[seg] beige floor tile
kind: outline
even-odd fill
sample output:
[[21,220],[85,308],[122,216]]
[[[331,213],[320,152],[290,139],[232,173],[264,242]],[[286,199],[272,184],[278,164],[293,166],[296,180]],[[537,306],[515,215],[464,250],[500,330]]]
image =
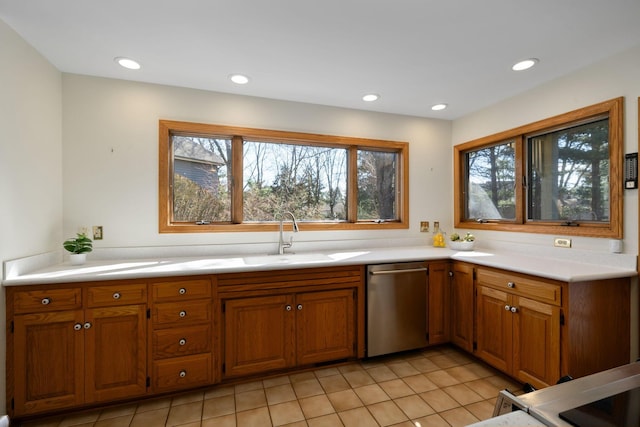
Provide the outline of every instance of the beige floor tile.
[[306,420],[302,420],[302,421],[295,422],[284,425],[281,427],[308,427],[307,421]]
[[352,364],[343,365],[338,367],[338,370],[343,374],[350,372],[359,371],[364,371],[364,369],[360,364],[356,363],[350,363]]
[[196,402],[188,403],[181,405],[171,406],[167,420],[166,426],[177,426],[198,421],[200,421],[202,417],[202,413],[203,401]]
[[439,387],[426,377],[425,374],[413,375],[415,376],[404,377],[403,380],[415,393],[420,393],[436,389]]
[[502,390],[504,389],[508,389],[513,392],[520,391],[522,390],[522,384],[520,384],[515,381],[505,377],[501,375],[494,375],[484,378],[484,379],[495,386]]
[[405,421],[400,423],[394,424],[388,427],[416,427],[414,423],[411,421]]
[[431,357],[430,356],[430,360],[442,369],[445,369],[460,365],[459,364],[459,363],[444,353],[443,355],[439,355]]
[[378,384],[392,400],[401,397],[407,396],[416,393],[401,379],[390,380],[392,381],[379,382]]
[[341,374],[337,367],[333,367],[335,368],[329,368],[319,369],[314,371],[316,377],[319,378],[337,375]]
[[134,405],[125,405],[108,408],[102,411],[99,416],[98,421],[106,419],[115,418],[127,415],[133,415],[136,411],[137,405],[133,404]]
[[357,395],[353,390],[347,390],[326,394],[335,409],[338,412],[344,411],[363,406],[362,402]]
[[320,395],[304,398],[299,400],[299,403],[304,414],[306,419],[308,419],[330,414],[336,412],[332,405],[330,401],[326,395]]
[[291,383],[294,383],[306,381],[313,380],[317,378],[313,372],[311,371],[307,371],[309,372],[303,372],[290,375],[289,376]]
[[290,384],[291,380],[289,376],[287,375],[283,375],[281,376],[265,379],[263,381],[263,386],[265,389],[267,388],[285,384]]
[[265,388],[265,392],[268,405],[272,405],[290,401],[296,400],[296,395],[293,388],[291,384],[284,384],[272,387]]
[[208,399],[222,396],[231,395],[235,393],[235,386],[231,385],[232,386],[222,386],[213,388],[206,391],[205,393],[204,400]]
[[293,388],[297,397],[300,398],[323,394],[325,393],[318,379],[317,380],[315,377],[309,380],[298,382],[293,382]]
[[356,370],[358,371],[345,372],[343,375],[352,388],[362,387],[363,386],[373,384],[376,382],[369,374],[366,370]]
[[233,414],[217,417],[207,419],[203,419],[201,426],[204,427],[236,427],[236,416],[234,412]]
[[408,361],[408,363],[421,373],[425,373],[441,369],[441,368],[434,363],[428,358],[424,357],[413,359]]
[[450,375],[450,374],[443,370],[439,370],[428,373],[424,374],[426,377],[439,387],[445,387],[461,383],[460,381]]
[[317,378],[326,393],[328,393],[345,390],[350,388],[349,384],[343,376],[342,374],[341,374]]
[[194,393],[190,393],[178,395],[172,399],[171,406],[176,406],[181,405],[186,403],[190,403],[204,400],[204,392],[196,392]]
[[266,406],[262,407],[245,411],[239,412],[238,411],[236,421],[238,427],[250,426],[254,426],[267,427],[272,426],[271,419],[268,408]]
[[351,410],[340,412],[338,414],[345,427],[379,427],[379,425],[370,413],[366,408],[362,407],[362,408],[351,409]]
[[461,427],[478,422],[480,420],[471,413],[464,408],[460,407],[461,408],[456,408],[446,411],[440,413],[439,415],[449,423],[453,427]]
[[382,366],[377,366],[367,369],[368,374],[377,382],[387,381],[399,378],[389,367],[385,365],[380,365]]
[[161,426],[165,425],[169,411],[170,407],[160,408],[141,412],[137,412],[134,416],[130,425],[130,427],[142,427],[157,426]]
[[171,405],[171,400],[172,400],[169,396],[168,398],[164,398],[148,400],[141,402],[137,405],[136,412],[137,413],[149,411],[152,411],[163,408],[169,408]]
[[480,363],[475,362],[470,364],[469,365],[469,369],[471,370],[481,378],[485,378],[491,376],[496,375],[496,371],[492,368]]
[[445,370],[447,373],[458,380],[463,383],[476,380],[482,378],[477,374],[471,369],[470,370],[470,365],[462,365],[450,368]]
[[244,411],[261,407],[267,405],[264,389],[254,390],[236,394],[235,396],[236,404],[236,412]]
[[415,419],[429,415],[435,413],[434,409],[426,403],[423,399],[416,395],[411,395],[394,400],[397,406],[406,414],[409,419]]
[[480,420],[485,420],[492,417],[495,405],[488,401],[485,400],[478,402],[465,406],[465,408]]
[[475,392],[464,384],[459,384],[452,386],[443,388],[443,392],[444,391],[452,397],[463,406],[484,400],[482,396]]
[[99,411],[92,411],[92,412],[73,414],[69,416],[63,418],[59,426],[60,427],[76,426],[81,424],[94,423],[98,420],[100,413]]
[[404,361],[397,363],[390,363],[387,365],[399,378],[416,375],[420,374],[420,372],[408,362]]
[[248,383],[243,383],[235,385],[235,392],[236,394],[243,393],[249,391],[260,390],[264,388],[262,380],[255,380],[257,381],[246,382]]
[[227,415],[234,414],[236,410],[235,405],[235,395],[226,395],[228,396],[223,396],[205,400],[203,404],[203,413],[202,418],[205,419]]
[[298,401],[291,401],[269,406],[269,410],[273,426],[281,426],[301,421],[305,419]]
[[21,424],[21,427],[58,427],[60,423],[62,418],[58,417],[53,417],[49,418],[42,419],[29,421]]
[[420,425],[424,427],[428,426],[429,427],[451,427],[448,422],[444,419],[438,414],[431,415],[414,420],[416,425]]
[[440,412],[455,408],[460,406],[459,403],[446,393],[439,389],[434,390],[419,394],[419,396],[437,412]]
[[311,427],[343,427],[343,423],[337,413],[331,414],[307,420],[308,426]]
[[129,427],[130,424],[134,415],[133,413],[127,415],[99,420],[94,424],[94,427]]
[[384,401],[390,400],[390,398],[378,384],[371,384],[363,387],[354,388],[354,391],[365,405],[368,405]]
[[386,401],[367,406],[367,408],[372,414],[378,423],[382,426],[388,426],[408,420],[408,418],[404,412],[392,401]]
[[481,379],[465,383],[465,384],[481,396],[486,399],[493,398],[497,397],[499,393],[502,389],[491,383],[485,379]]

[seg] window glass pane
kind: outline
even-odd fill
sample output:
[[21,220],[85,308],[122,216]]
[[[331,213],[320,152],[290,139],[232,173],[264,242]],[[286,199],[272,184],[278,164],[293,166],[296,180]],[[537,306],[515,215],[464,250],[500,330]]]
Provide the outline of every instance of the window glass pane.
[[529,220],[602,221],[609,222],[609,119],[602,119],[593,122],[539,135],[528,137],[527,144],[529,161],[528,168],[528,207],[527,216]]
[[195,222],[200,221],[215,222],[230,222],[230,197],[229,184],[231,140],[223,138],[207,138],[172,135],[171,139],[173,150],[173,220],[180,222]]
[[265,142],[245,141],[243,145],[243,207],[244,221],[273,221],[276,214],[285,211],[291,211],[299,221],[344,221],[346,217],[346,206],[345,202],[347,181],[346,168],[346,149]]
[[502,219],[511,220],[515,218],[515,158],[514,141],[510,141],[466,153],[466,178],[465,219],[497,220]]
[[398,160],[398,153],[362,150],[358,150],[357,155],[358,207],[357,211],[358,220],[398,220],[396,190],[397,192]]

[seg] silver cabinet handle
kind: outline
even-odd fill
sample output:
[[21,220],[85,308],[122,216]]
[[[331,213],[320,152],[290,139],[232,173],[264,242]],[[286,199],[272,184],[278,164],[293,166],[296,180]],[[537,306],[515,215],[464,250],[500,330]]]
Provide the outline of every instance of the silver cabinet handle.
[[291,305],[286,305],[285,309],[287,310],[285,311],[291,311],[292,309]]
[[113,299],[118,300],[121,298],[121,294],[119,292],[115,292],[113,295]]
[[185,288],[180,288],[179,290],[179,294],[182,295],[186,294],[186,292],[187,292]]
[[187,374],[186,370],[181,370],[179,373],[179,377],[181,378],[185,378]]
[[517,307],[513,307],[513,305],[510,310],[512,313],[517,313],[518,310]]
[[507,305],[506,304],[504,308],[506,311],[510,311],[511,310],[511,306]]
[[86,329],[90,329],[92,326],[93,325],[89,322],[87,322],[83,324],[85,330]]
[[186,317],[187,314],[186,311],[182,310],[184,311],[180,311],[179,313],[179,317],[182,318]]
[[187,340],[184,338],[183,338],[179,340],[179,345],[182,346],[186,345]]
[[75,324],[73,328],[74,328],[75,331],[79,331],[82,330],[82,326],[83,327],[81,323],[76,323],[78,324]]
[[423,267],[419,268],[409,269],[387,270],[372,271],[371,270],[370,275],[389,275],[402,274],[418,272],[424,272],[428,271],[428,269]]
[[507,285],[508,288],[515,288],[515,283],[513,282],[508,282]]
[[41,301],[42,304],[45,305],[49,305],[51,303],[51,299],[47,297],[48,298],[43,298]]
[[302,310],[303,307],[302,304],[298,304],[297,306],[297,310]]

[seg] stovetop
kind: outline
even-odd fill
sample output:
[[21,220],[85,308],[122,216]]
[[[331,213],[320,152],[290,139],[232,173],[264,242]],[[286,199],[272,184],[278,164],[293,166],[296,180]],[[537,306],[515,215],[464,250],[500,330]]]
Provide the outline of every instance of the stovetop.
[[636,388],[597,400],[559,413],[559,417],[577,427],[617,427],[640,426],[640,386]]

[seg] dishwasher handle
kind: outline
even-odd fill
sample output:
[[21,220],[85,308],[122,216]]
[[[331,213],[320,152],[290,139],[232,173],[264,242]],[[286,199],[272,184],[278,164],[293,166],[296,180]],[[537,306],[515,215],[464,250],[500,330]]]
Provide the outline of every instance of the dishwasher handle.
[[372,275],[391,275],[408,273],[421,272],[425,272],[429,270],[425,267],[420,267],[422,268],[406,269],[385,270],[375,271],[370,271],[371,276]]

